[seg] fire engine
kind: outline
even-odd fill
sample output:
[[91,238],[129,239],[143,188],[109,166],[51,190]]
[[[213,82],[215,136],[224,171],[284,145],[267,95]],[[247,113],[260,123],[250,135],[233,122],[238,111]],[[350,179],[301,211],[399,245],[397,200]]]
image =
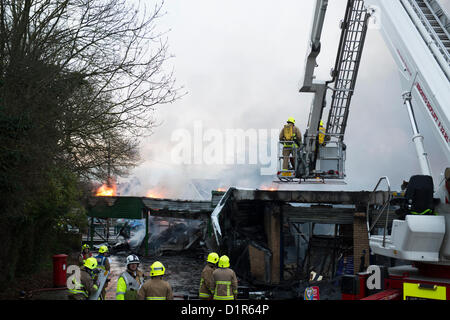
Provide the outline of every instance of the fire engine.
[[[402,90],[402,98],[412,127],[412,136],[421,170],[410,178],[404,192],[399,195],[392,194],[380,214],[396,214],[391,226],[386,225],[382,232],[373,228],[376,221],[367,220],[368,236],[370,249],[373,254],[406,261],[407,264],[381,269],[381,288],[371,290],[366,283],[372,274],[365,272],[343,278],[342,286],[342,299],[390,300],[425,299],[450,300],[450,92],[450,19],[444,8],[435,0],[348,0],[344,18],[341,23],[341,34],[336,61],[331,73],[331,79],[326,81],[316,81],[313,70],[317,67],[316,59],[321,49],[320,41],[328,0],[316,0],[309,46],[300,92],[315,93],[302,145],[298,148],[292,146],[291,156],[294,160],[289,169],[278,168],[277,177],[282,181],[289,182],[320,178],[324,180],[343,180],[345,176],[345,150],[344,137],[351,100],[354,90],[369,23],[376,23],[398,67]],[[439,181],[433,181],[428,155],[425,150],[423,137],[418,128],[415,111],[421,112],[447,158],[441,163]],[[320,123],[326,122],[324,143],[318,143]],[[323,114],[326,106],[325,97],[330,89],[332,97],[327,116]],[[388,177],[381,177],[374,191],[384,182],[390,187]],[[284,142],[280,142],[280,149],[290,147]],[[392,207],[397,208],[395,213],[389,212]],[[286,156],[279,152],[279,160]]]

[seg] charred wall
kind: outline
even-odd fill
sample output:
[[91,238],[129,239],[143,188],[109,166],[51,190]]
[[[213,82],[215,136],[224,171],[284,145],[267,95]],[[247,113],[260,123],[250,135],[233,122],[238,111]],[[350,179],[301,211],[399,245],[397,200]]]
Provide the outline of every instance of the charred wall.
[[[360,264],[367,266],[369,254],[367,234],[367,227],[365,222],[364,203],[368,198],[367,192],[340,192],[328,193],[303,191],[287,192],[270,192],[255,190],[236,190],[229,190],[222,200],[219,218],[221,236],[217,240],[217,251],[230,257],[233,268],[239,276],[254,284],[277,285],[291,281],[309,279],[312,273],[329,280],[339,274],[359,272]],[[385,194],[379,193],[375,195],[379,203],[385,198]]]

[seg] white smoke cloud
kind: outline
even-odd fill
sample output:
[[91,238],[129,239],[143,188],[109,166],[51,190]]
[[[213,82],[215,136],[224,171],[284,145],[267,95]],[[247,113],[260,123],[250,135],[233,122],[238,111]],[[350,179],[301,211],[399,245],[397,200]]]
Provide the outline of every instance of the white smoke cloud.
[[[170,50],[175,56],[169,67],[174,69],[178,84],[184,85],[189,94],[173,104],[159,107],[156,112],[157,120],[163,122],[151,137],[143,141],[141,154],[144,161],[132,174],[140,183],[131,191],[136,195],[145,195],[148,189],[157,186],[171,191],[170,198],[196,197],[189,184],[191,179],[217,179],[219,184],[230,186],[257,187],[264,183],[269,183],[277,177],[261,177],[258,165],[186,165],[174,164],[171,159],[173,144],[171,137],[174,130],[185,129],[191,132],[194,121],[202,121],[206,126],[223,131],[227,129],[240,129],[281,128],[289,116],[295,116],[299,129],[304,133],[313,96],[298,92],[310,30],[314,1],[285,0],[278,3],[266,0],[228,1],[210,0],[166,1],[165,8],[168,13],[161,21],[161,28],[172,29],[168,35]],[[412,140],[412,135],[406,111],[403,105],[397,67],[377,29],[370,29],[367,37],[354,96],[352,102],[345,140],[347,146],[346,185],[329,186],[336,189],[371,190],[381,176],[388,176],[394,189],[398,189],[403,180],[420,171]],[[343,18],[346,0],[329,1],[316,74],[318,80],[328,80],[330,70],[334,63],[340,34],[339,21]],[[419,128],[424,130],[426,148],[430,155],[432,165],[435,169],[442,158],[442,152],[427,131],[426,122],[419,118]],[[445,8],[450,5],[450,0],[441,0]]]

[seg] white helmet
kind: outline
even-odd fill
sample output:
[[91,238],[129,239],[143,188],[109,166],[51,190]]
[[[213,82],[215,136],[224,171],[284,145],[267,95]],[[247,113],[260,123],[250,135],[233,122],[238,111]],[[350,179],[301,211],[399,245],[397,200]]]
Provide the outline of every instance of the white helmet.
[[132,254],[130,255],[126,258],[126,266],[129,266],[127,265],[135,263],[139,264],[140,262],[139,257],[133,254]]

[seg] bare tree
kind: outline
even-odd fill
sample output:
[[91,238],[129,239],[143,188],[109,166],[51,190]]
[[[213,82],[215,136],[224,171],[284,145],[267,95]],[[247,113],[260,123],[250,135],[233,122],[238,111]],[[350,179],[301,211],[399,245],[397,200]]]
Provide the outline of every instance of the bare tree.
[[141,3],[133,7],[127,0],[0,0],[0,193],[2,197],[0,215],[0,241],[4,245],[0,253],[0,264],[6,267],[0,276],[0,282],[13,279],[15,274],[28,272],[50,253],[50,245],[55,245],[55,227],[57,221],[63,221],[68,212],[79,213],[75,209],[80,199],[78,182],[82,177],[106,180],[108,175],[123,175],[139,161],[138,148],[139,138],[150,133],[155,125],[152,112],[156,105],[170,103],[180,97],[173,74],[166,69],[168,58],[166,34],[157,30],[157,22],[163,15],[163,2],[158,2],[148,9]]
[[[165,33],[157,30],[157,20],[163,16],[162,10],[164,2],[155,3],[150,9],[141,3],[132,6],[125,0],[3,0],[0,9],[0,55],[0,72],[6,83],[3,96],[6,107],[20,113],[20,105],[40,104],[35,109],[46,108],[39,120],[50,123],[49,127],[58,129],[53,135],[62,151],[54,157],[70,160],[76,171],[89,175],[101,175],[101,168],[105,163],[105,156],[113,150],[117,151],[112,158],[117,162],[116,173],[124,172],[138,160],[136,149],[138,145],[137,138],[149,134],[155,125],[152,112],[155,106],[172,102],[180,97],[172,72],[165,70],[166,61],[170,58],[167,51],[167,41]],[[22,76],[22,84],[17,78],[18,74]],[[24,77],[25,73],[34,73]]]

